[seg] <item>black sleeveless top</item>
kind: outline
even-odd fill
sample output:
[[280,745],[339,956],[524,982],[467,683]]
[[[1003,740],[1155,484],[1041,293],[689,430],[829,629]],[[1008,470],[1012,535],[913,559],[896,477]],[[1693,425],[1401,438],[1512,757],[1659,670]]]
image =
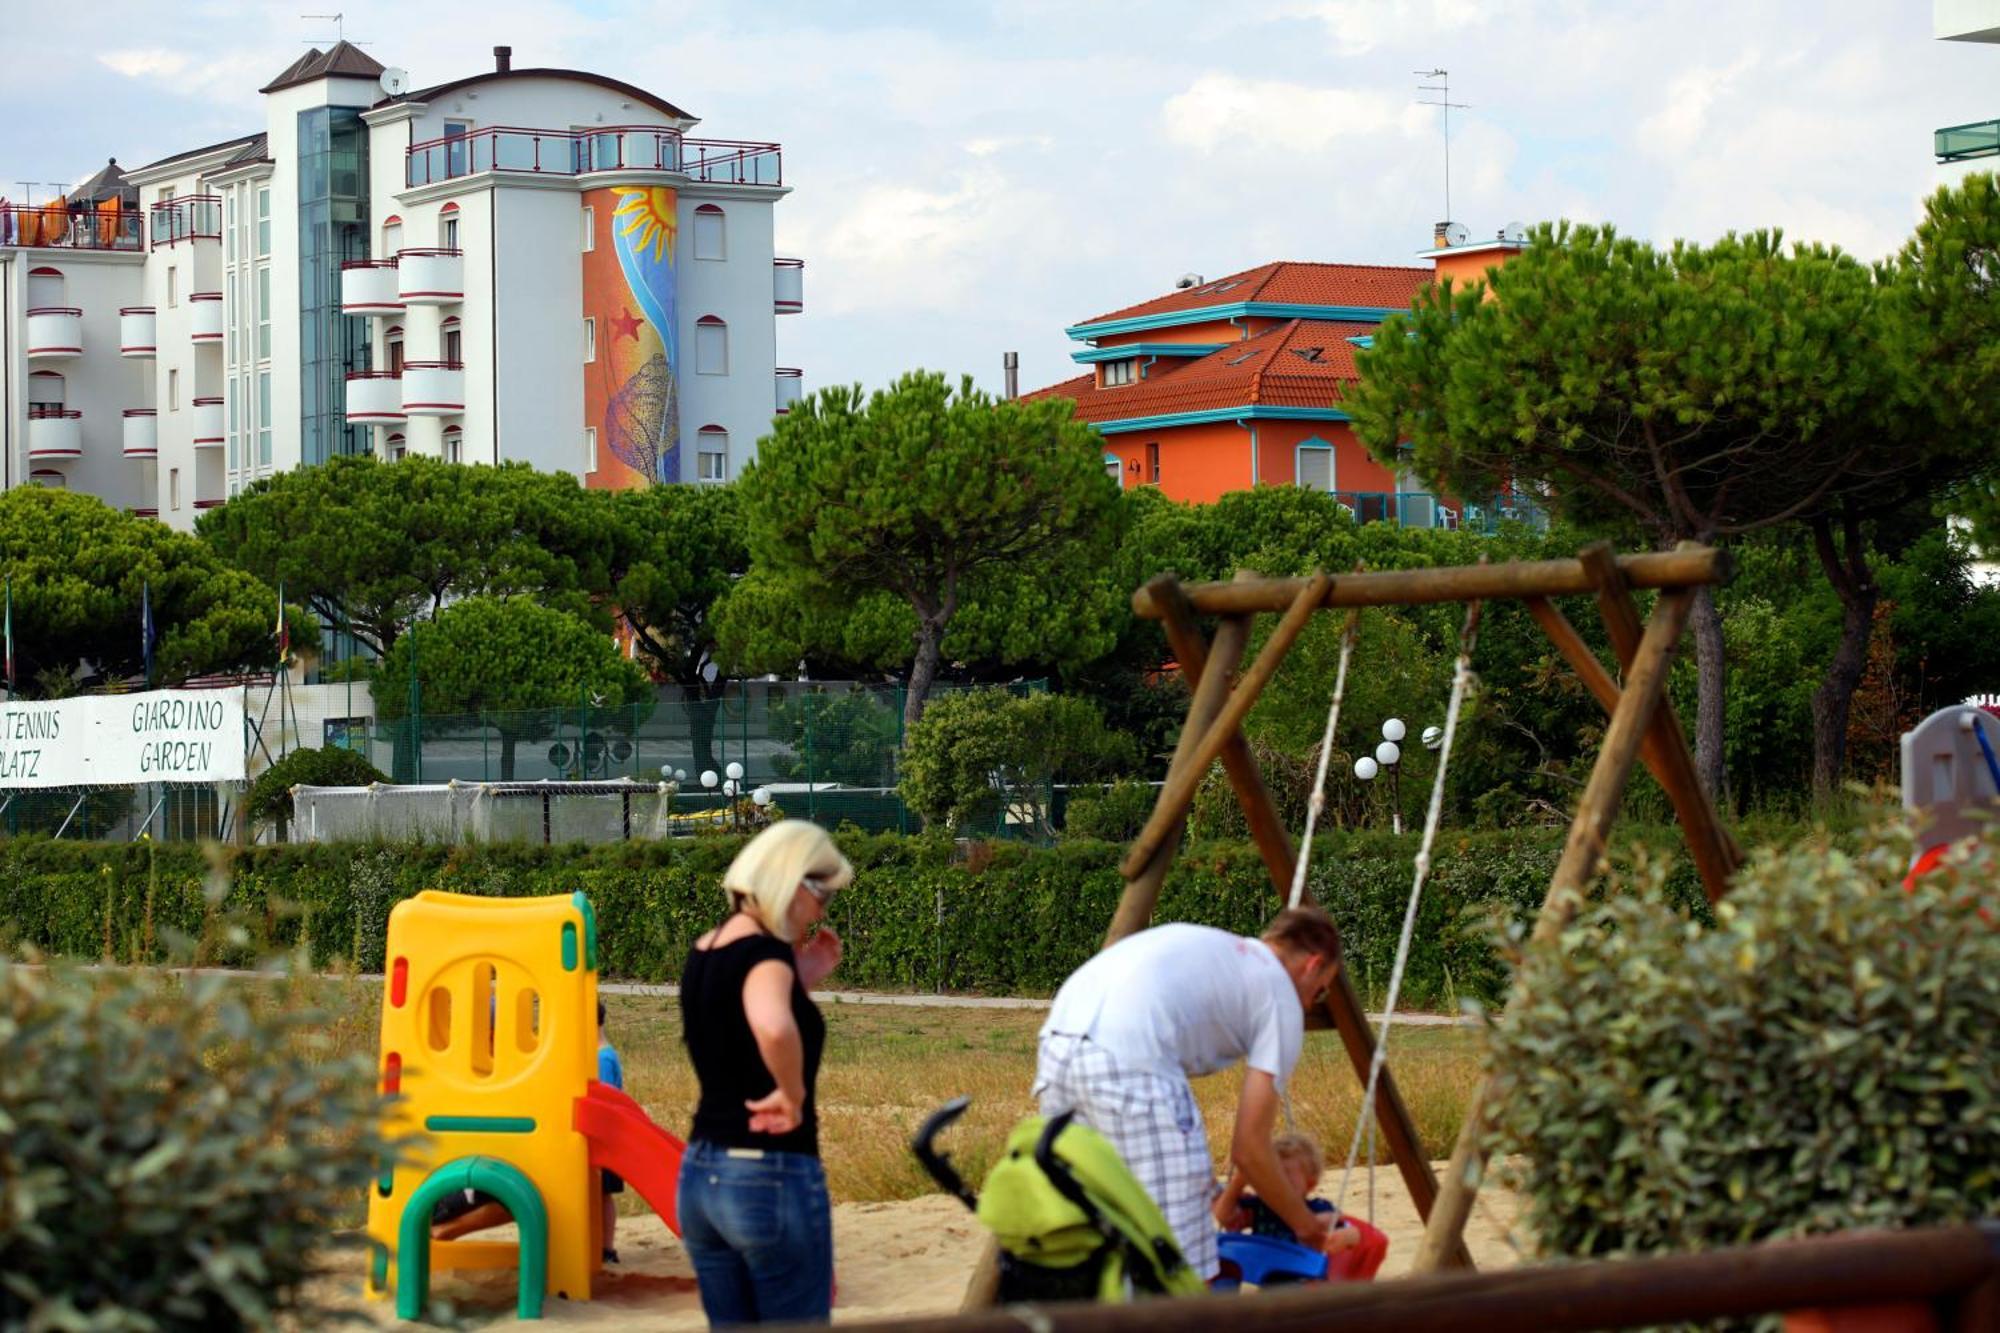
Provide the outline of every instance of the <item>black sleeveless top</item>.
[[[760,932],[710,950],[691,949],[684,968],[680,998],[686,1043],[701,1089],[690,1138],[728,1148],[764,1149],[817,1156],[816,1079],[825,1040],[824,1019],[798,979],[792,947]],[[750,970],[766,961],[780,961],[793,972],[791,1008],[802,1041],[804,1097],[799,1125],[787,1134],[751,1132],[746,1102],[768,1096],[777,1085],[764,1062],[743,1007],[743,987]]]

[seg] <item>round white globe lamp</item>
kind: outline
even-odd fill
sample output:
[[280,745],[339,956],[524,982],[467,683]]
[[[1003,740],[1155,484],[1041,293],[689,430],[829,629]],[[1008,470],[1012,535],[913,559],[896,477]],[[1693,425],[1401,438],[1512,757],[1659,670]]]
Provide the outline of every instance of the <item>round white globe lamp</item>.
[[1372,780],[1377,776],[1379,769],[1376,759],[1364,755],[1354,762],[1354,773],[1359,780],[1366,781]]
[[771,803],[773,798],[769,788],[759,787],[752,794],[752,800],[758,807],[768,807]]
[[1375,760],[1383,767],[1390,767],[1395,765],[1399,762],[1401,755],[1400,747],[1392,740],[1383,740],[1375,749]]
[[725,774],[730,779],[740,781],[744,776],[745,770],[739,762],[731,761],[726,765]]
[[1426,726],[1422,734],[1422,745],[1429,750],[1437,750],[1441,748],[1443,741],[1443,731],[1441,727],[1436,725]]
[[1406,737],[1406,725],[1400,718],[1391,717],[1382,723],[1382,734],[1385,740],[1393,742],[1400,742]]
[[713,770],[704,770],[700,776],[701,785],[705,788],[713,789],[718,785],[719,779],[717,773]]

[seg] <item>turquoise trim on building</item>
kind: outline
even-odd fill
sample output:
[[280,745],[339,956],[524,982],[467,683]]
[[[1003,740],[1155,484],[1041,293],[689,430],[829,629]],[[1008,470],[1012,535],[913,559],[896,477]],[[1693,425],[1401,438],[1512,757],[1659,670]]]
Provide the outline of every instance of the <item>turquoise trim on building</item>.
[[1130,418],[1093,424],[1095,429],[1102,435],[1220,422],[1235,422],[1251,419],[1348,421],[1350,416],[1338,408],[1299,407],[1268,405],[1249,405],[1199,411]]
[[1088,347],[1071,353],[1073,361],[1082,364],[1092,364],[1140,356],[1197,358],[1222,349],[1231,344],[1225,343],[1200,344],[1148,343],[1134,343],[1107,347]]
[[1266,302],[1238,302],[1227,304],[1082,324],[1065,329],[1066,336],[1081,341],[1097,337],[1220,320],[1258,317],[1290,320],[1296,318],[1332,321],[1379,323],[1391,314],[1404,313],[1406,308],[1331,306]]

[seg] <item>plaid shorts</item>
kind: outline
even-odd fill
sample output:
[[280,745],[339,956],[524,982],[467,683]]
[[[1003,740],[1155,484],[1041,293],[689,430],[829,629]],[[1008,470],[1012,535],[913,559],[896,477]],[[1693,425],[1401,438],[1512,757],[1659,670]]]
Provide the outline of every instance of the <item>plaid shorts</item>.
[[1076,1118],[1104,1136],[1159,1206],[1187,1263],[1205,1280],[1215,1277],[1220,1265],[1211,1203],[1220,1192],[1199,1109],[1185,1075],[1170,1076],[1124,1068],[1110,1052],[1082,1036],[1052,1033],[1041,1039],[1034,1092],[1045,1117],[1075,1110]]

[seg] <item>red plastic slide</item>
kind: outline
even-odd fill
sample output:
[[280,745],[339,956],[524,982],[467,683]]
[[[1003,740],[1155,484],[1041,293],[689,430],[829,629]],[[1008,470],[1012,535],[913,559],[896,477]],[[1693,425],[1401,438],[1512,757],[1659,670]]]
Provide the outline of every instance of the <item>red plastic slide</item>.
[[632,1097],[592,1079],[585,1095],[574,1102],[573,1126],[589,1142],[589,1160],[592,1167],[611,1169],[623,1178],[646,1202],[676,1235],[680,1235],[677,1212],[677,1184],[685,1143],[657,1125]]

